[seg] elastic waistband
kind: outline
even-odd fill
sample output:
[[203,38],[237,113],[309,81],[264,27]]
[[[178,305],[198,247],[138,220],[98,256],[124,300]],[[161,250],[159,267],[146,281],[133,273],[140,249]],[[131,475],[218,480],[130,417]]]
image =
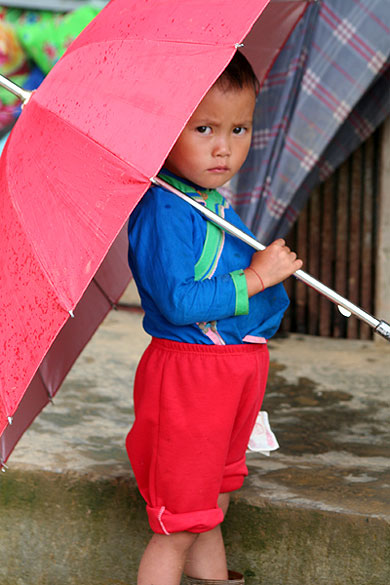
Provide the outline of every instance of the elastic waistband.
[[268,348],[266,343],[254,343],[231,345],[212,345],[187,343],[153,337],[151,341],[151,347],[164,349],[166,351],[170,351],[186,353],[209,354],[245,354],[257,352],[267,352]]

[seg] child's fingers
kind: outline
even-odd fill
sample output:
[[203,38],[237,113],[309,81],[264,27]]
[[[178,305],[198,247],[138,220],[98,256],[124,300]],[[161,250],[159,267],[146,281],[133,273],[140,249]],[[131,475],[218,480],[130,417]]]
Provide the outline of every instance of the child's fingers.
[[284,239],[280,238],[276,240],[269,245],[273,246],[271,245],[283,246],[281,247],[285,246],[286,243]]
[[302,268],[303,264],[303,262],[302,260],[297,258],[294,263],[295,266],[294,271],[295,272],[301,268]]
[[288,247],[283,239],[277,239],[263,251],[255,253],[252,258],[251,266],[259,273],[264,284],[265,288],[281,282],[293,274],[297,270],[301,268],[303,264],[301,260],[297,258],[297,254]]

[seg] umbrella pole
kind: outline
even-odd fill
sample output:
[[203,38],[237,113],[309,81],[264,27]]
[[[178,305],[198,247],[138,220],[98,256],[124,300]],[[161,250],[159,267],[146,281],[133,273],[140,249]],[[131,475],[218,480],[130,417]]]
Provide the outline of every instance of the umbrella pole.
[[[344,316],[348,317],[353,314],[360,319],[372,327],[375,331],[390,342],[390,324],[382,320],[377,319],[353,303],[343,297],[307,273],[302,270],[294,272],[294,276],[324,296],[337,305],[340,311]],[[254,238],[234,226],[189,196],[170,185],[158,177],[151,179],[153,184],[160,186],[170,191],[194,207],[204,215],[211,221],[228,233],[239,238],[257,251],[265,249],[265,246],[260,243]]]
[[25,90],[16,84],[6,77],[0,74],[0,86],[12,93],[20,100],[22,101],[24,106],[28,102],[33,92]]

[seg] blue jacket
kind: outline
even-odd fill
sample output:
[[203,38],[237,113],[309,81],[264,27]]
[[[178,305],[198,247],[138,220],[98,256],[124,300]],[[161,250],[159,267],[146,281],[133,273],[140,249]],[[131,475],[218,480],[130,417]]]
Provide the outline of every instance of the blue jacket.
[[[146,332],[155,337],[200,344],[242,344],[246,336],[270,338],[277,330],[289,302],[282,284],[276,285],[248,299],[246,280],[243,269],[249,266],[254,250],[237,238],[226,233],[204,218],[202,214],[180,198],[163,188],[152,186],[131,214],[129,222],[129,264],[138,289],[145,314],[143,325]],[[163,170],[162,176],[166,181],[195,198],[236,226],[249,234],[250,232],[226,200],[215,190],[200,188]]]

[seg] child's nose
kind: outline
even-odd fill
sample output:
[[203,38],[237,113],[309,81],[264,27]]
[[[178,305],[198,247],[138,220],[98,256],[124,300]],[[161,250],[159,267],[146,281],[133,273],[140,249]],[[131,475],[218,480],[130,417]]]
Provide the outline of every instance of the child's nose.
[[214,146],[214,153],[212,153],[216,156],[221,156],[225,157],[231,155],[230,140],[226,137],[220,136],[217,140]]

